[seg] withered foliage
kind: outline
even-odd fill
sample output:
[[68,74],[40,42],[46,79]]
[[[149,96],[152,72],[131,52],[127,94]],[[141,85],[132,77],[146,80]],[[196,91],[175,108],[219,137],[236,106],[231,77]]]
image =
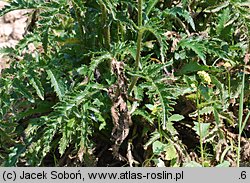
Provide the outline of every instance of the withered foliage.
[[128,112],[127,101],[128,98],[127,93],[127,80],[124,71],[124,64],[125,63],[121,62],[116,61],[118,60],[112,59],[111,66],[112,71],[117,77],[117,82],[110,87],[109,90],[109,94],[110,98],[112,101],[111,113],[114,126],[112,132],[112,140],[114,141],[114,145],[112,146],[113,154],[115,157],[121,160],[125,160],[125,158],[120,155],[119,152],[119,148],[122,143],[129,133],[129,127],[132,123],[131,117],[129,111]]

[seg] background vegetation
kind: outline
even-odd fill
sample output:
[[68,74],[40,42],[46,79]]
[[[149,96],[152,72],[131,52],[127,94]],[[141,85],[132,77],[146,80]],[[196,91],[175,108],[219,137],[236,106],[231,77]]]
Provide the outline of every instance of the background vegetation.
[[[160,167],[169,166],[173,167],[186,166],[246,166],[250,159],[249,98],[249,51],[250,3],[246,0],[136,0],[91,0],[87,1],[75,0],[14,0],[0,12],[0,16],[12,10],[21,9],[32,9],[25,37],[15,48],[5,48],[0,50],[12,59],[11,67],[2,71],[0,81],[0,163],[4,166],[156,166]],[[36,48],[30,52],[28,46],[32,43]]]

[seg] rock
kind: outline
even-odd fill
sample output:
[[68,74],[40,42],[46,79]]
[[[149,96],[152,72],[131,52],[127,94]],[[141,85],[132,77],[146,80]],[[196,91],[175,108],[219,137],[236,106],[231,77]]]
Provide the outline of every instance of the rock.
[[[25,34],[25,29],[27,25],[27,20],[28,18],[26,14],[27,14],[32,11],[30,10],[15,10],[5,14],[4,16],[0,17],[0,49],[4,47],[12,47],[14,48],[23,37],[24,32]],[[1,70],[10,66],[8,65],[9,60],[7,56],[4,56],[0,54],[0,76],[1,74]],[[9,4],[6,2],[4,2],[0,0],[0,9]],[[30,44],[29,49],[33,51],[34,49],[32,45],[31,46]]]
[[4,15],[3,17],[5,22],[8,23],[12,23],[19,19],[23,18],[25,15],[25,14],[29,12],[28,10],[15,10],[10,12],[9,12]]
[[11,43],[7,42],[2,42],[4,43],[0,43],[0,48],[7,47],[11,47]]
[[18,40],[10,39],[8,42],[10,46],[11,47],[15,47],[18,43],[19,41]]
[[36,49],[35,45],[33,43],[29,43],[28,46],[28,51],[31,53],[33,53]]
[[3,7],[9,4],[6,2],[0,1],[0,9],[5,8]]
[[12,33],[13,32],[13,28],[12,24],[2,24],[0,28],[0,35],[5,37],[9,37]]
[[11,37],[16,40],[21,40],[23,38],[23,34],[25,33],[26,24],[25,24],[21,21],[22,22],[18,21],[15,21],[13,25],[13,33],[12,31]]
[[3,18],[5,23],[13,23],[15,21],[15,17],[13,13],[11,12],[7,13],[3,16]]
[[26,26],[28,18],[29,17],[23,16],[25,17],[21,17],[21,18],[16,20],[15,23],[18,23],[20,26],[20,24],[24,26]]

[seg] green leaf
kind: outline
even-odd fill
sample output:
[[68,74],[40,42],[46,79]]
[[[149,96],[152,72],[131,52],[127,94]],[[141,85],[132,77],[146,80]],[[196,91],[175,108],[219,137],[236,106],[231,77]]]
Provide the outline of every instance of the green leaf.
[[91,64],[89,68],[90,73],[88,74],[93,75],[93,73],[97,66],[104,61],[111,60],[112,58],[112,57],[110,53],[106,53],[106,52],[104,53],[100,56],[92,58],[91,60]]
[[144,31],[148,31],[152,33],[156,38],[160,45],[160,50],[161,62],[164,63],[165,63],[165,54],[168,47],[166,41],[164,40],[162,34],[163,36],[163,32],[159,31],[160,30],[155,27],[158,25],[147,25],[149,26],[145,26],[141,28]]
[[166,167],[164,161],[163,161],[159,158],[157,159],[152,159],[157,166],[158,167]]
[[14,10],[23,9],[34,9],[39,7],[43,5],[44,1],[36,0],[28,0],[30,1],[22,0],[14,0],[16,1],[11,1],[9,5],[3,7],[5,8],[1,9],[0,13],[0,17],[9,12]]
[[221,93],[224,91],[224,85],[217,79],[218,78],[213,75],[210,75],[211,80],[214,85],[215,83],[215,86],[219,89]]
[[49,24],[45,29],[43,33],[42,34],[42,45],[45,53],[47,53],[48,47],[48,43],[49,39],[48,41],[49,31]]
[[198,71],[203,71],[201,70],[208,71],[211,69],[208,66],[204,65],[200,65],[199,63],[195,62],[190,62],[186,64],[181,68],[181,70],[177,72],[177,75],[182,75],[186,74],[195,73]]
[[64,95],[64,87],[62,83],[60,81],[52,71],[53,70],[48,69],[47,72],[49,80],[50,79],[52,87],[54,88],[54,90],[59,98],[59,100],[63,100],[62,99]]
[[222,9],[228,6],[229,4],[228,0],[227,2],[224,2],[215,6],[210,6],[203,11],[206,12],[210,13],[210,12],[214,13],[218,12]]
[[216,31],[217,34],[220,35],[222,31],[223,30],[225,25],[226,25],[227,21],[230,20],[230,11],[228,8],[224,10],[223,11],[222,15],[218,16],[218,23]]
[[183,48],[191,49],[193,51],[197,54],[202,61],[203,61],[204,65],[208,65],[206,64],[206,60],[205,51],[206,51],[204,45],[196,40],[187,39],[183,39],[179,42],[179,46],[181,46]]
[[250,116],[250,111],[249,111],[246,116],[242,125],[241,134],[242,132],[246,126],[247,123]]
[[220,139],[224,139],[224,136],[220,128],[219,127],[220,125],[221,127],[222,120],[220,120],[218,111],[217,110],[215,106],[212,107],[214,108],[213,111],[214,117],[216,124],[217,128],[218,128],[218,132]]
[[232,112],[225,112],[221,111],[219,114],[219,117],[226,120],[231,126],[235,126],[235,122],[234,115]]
[[[196,134],[200,136],[203,138],[209,134],[210,123],[200,123],[200,124],[198,122],[194,122],[195,126],[192,128],[195,130]],[[201,129],[201,136],[200,134],[199,129],[199,125],[200,125]]]
[[189,168],[194,167],[192,168],[197,167],[202,167],[202,165],[196,162],[192,161],[188,163],[184,163],[183,166],[184,167],[191,167]]
[[34,102],[33,96],[32,95],[27,88],[27,86],[26,86],[19,80],[15,78],[13,82],[14,87],[16,88],[19,93],[20,93],[25,97],[31,102]]
[[145,104],[145,105],[149,110],[153,111],[155,107],[154,105],[150,104]]
[[148,16],[151,11],[158,2],[160,0],[150,0],[146,3],[147,5],[145,12],[147,16]]
[[98,109],[91,107],[88,109],[94,112],[94,115],[91,117],[94,121],[99,122],[101,123],[99,127],[99,130],[101,130],[105,128],[106,124],[105,118],[101,115],[101,113]]
[[184,120],[184,116],[183,115],[175,114],[171,116],[168,118],[169,123],[170,122],[173,122],[171,121],[177,122],[182,120],[183,118]]
[[[116,20],[117,20],[116,17],[116,12],[117,12],[116,10],[117,2],[108,0],[99,0],[98,3],[103,5],[107,9],[109,14],[111,14],[113,19]],[[81,7],[82,5],[80,4],[79,6]]]
[[71,118],[73,119],[70,119],[64,122],[66,122],[65,128],[64,126],[63,130],[62,137],[59,142],[59,152],[61,156],[63,155],[66,149],[69,145],[69,144],[72,139],[72,135],[75,131],[75,130],[74,126],[76,125],[76,121],[75,118]]
[[18,113],[16,117],[16,120],[19,120],[26,117],[40,113],[45,113],[50,112],[52,107],[54,103],[52,102],[45,101],[41,102],[37,102],[37,107],[35,108],[29,108],[25,111],[21,112]]
[[153,153],[157,155],[159,155],[164,151],[165,151],[166,144],[163,144],[163,143],[159,141],[155,141],[153,144],[152,149],[153,149]]
[[41,100],[44,100],[44,89],[38,77],[34,75],[36,73],[32,73],[31,76],[32,77],[28,79],[30,79],[31,86],[32,85],[36,91],[37,94]]
[[11,53],[15,53],[16,51],[14,48],[10,47],[1,47],[0,50],[0,54],[3,55],[7,55]]
[[214,108],[212,107],[214,106],[205,106],[207,107],[202,107],[204,108],[200,109],[200,115],[207,115],[212,113]]
[[154,119],[146,110],[142,110],[139,109],[135,110],[132,114],[132,116],[137,116],[135,115],[141,116],[146,120],[152,125],[154,125],[153,121]]
[[189,0],[181,0],[182,5],[184,9],[188,6],[189,2]]
[[223,163],[221,163],[215,166],[216,167],[230,167],[230,162],[226,161],[223,161]]
[[[151,99],[155,100],[160,101],[160,105],[157,105],[159,108],[161,112],[156,114],[162,119],[162,125],[163,123],[162,129],[165,130],[166,128],[166,118],[170,111],[173,111],[173,107],[171,106],[175,104],[172,99],[175,98],[163,82],[162,83],[163,78],[166,78],[166,76],[163,76],[161,70],[162,72],[163,67],[170,63],[166,63],[168,64],[156,64],[144,65],[143,67],[143,71],[137,74],[133,74],[134,76],[138,76],[146,80],[140,87],[144,89],[144,90],[147,89],[147,93]],[[157,100],[155,97],[157,93]]]
[[167,160],[171,160],[178,157],[177,152],[173,144],[172,143],[168,143],[165,147],[164,151],[165,149],[165,159]]
[[156,141],[160,138],[160,133],[158,131],[154,131],[151,135],[150,139],[148,141],[144,146],[144,149],[147,149],[147,147]]
[[17,161],[18,163],[18,158],[25,152],[26,148],[24,145],[20,144],[16,144],[14,148],[13,146],[10,150],[10,152],[8,158],[5,162],[5,166],[7,167],[11,167],[16,166]]
[[184,18],[191,26],[193,30],[197,30],[195,29],[195,25],[192,17],[188,11],[180,7],[174,7],[169,10],[165,11],[165,13],[170,14],[174,16],[178,15]]
[[171,122],[167,122],[166,125],[166,130],[173,136],[178,135],[178,133],[174,126],[173,127],[173,123]]
[[153,144],[153,148],[152,146],[153,152],[155,155],[159,155],[164,152],[165,156],[165,160],[171,160],[177,157],[177,152],[173,144],[169,143],[167,144],[163,144],[163,143],[159,141],[155,141]]
[[104,117],[99,113],[95,113],[95,116],[96,114],[98,119],[101,123],[99,127],[99,130],[105,129],[106,125],[106,122]]

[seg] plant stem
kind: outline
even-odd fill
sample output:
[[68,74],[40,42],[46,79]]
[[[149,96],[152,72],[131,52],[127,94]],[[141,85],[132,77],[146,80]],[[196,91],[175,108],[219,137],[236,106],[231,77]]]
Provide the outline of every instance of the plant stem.
[[[119,23],[118,26],[119,31],[118,34],[120,31],[121,37],[121,41],[124,42],[125,40],[125,31],[123,26],[122,23]],[[119,39],[118,38],[118,40],[119,40]]]
[[[141,31],[138,32],[137,45],[137,50],[135,64],[135,70],[136,72],[139,68],[140,61],[141,55],[140,56],[141,52],[140,53],[141,48],[142,36],[143,32]],[[128,94],[130,94],[133,89],[133,88],[136,84],[138,79],[138,76],[134,76],[136,77],[133,77],[132,81],[128,89]]]
[[76,3],[73,1],[72,2],[73,8],[75,12],[77,21],[78,23],[79,31],[81,35],[81,39],[83,39],[84,35],[83,24],[79,10],[77,7]]
[[[140,61],[141,57],[141,52],[142,36],[144,31],[141,29],[142,23],[142,8],[143,0],[138,0],[138,26],[139,28],[137,40],[137,46],[136,55],[135,66],[135,70],[136,72],[139,68]],[[128,95],[130,95],[130,94],[137,82],[138,78],[137,76],[135,77],[133,77],[132,81],[129,87],[128,88]]]
[[243,73],[242,84],[240,96],[240,102],[239,106],[238,121],[239,119],[238,123],[239,129],[238,140],[237,157],[237,167],[241,166],[240,165],[240,159],[241,143],[241,136],[244,126],[242,126],[243,114],[243,110],[244,96],[244,92],[245,76],[245,65],[244,68]]
[[200,143],[200,147],[201,155],[202,166],[204,167],[204,157],[203,146],[203,142],[202,131],[201,126],[200,111],[199,106],[200,98],[199,91],[199,87],[197,87],[196,98],[197,111],[198,115],[198,122],[199,134],[200,140],[199,138]]
[[228,90],[229,100],[231,97],[231,82],[230,73],[227,69],[228,81]]
[[110,36],[110,26],[108,24],[107,14],[107,10],[104,4],[101,4],[101,9],[102,13],[101,17],[103,30],[104,38],[104,44],[106,49],[109,50],[110,50],[110,41],[111,43]]
[[142,8],[143,0],[138,0],[138,26],[141,27],[142,25]]
[[138,34],[137,43],[137,51],[136,56],[135,69],[138,70],[139,68],[140,60],[141,58],[141,54],[140,50],[141,52],[141,47],[142,39],[143,31],[139,30]]

